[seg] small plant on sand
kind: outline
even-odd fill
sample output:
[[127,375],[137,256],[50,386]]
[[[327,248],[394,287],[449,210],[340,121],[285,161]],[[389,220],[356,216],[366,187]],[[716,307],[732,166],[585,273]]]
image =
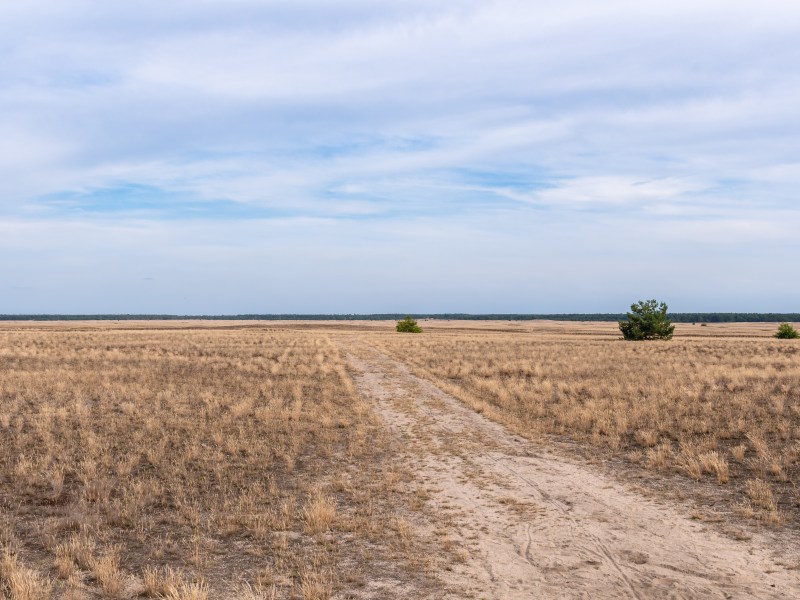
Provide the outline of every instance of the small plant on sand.
[[796,339],[800,338],[800,333],[789,323],[783,323],[779,325],[778,330],[774,335],[775,338],[784,339]]
[[673,338],[674,326],[667,318],[667,304],[653,299],[638,302],[631,305],[631,312],[627,313],[627,321],[619,321],[619,327],[625,340],[643,340],[662,339],[667,340]]
[[396,325],[396,329],[398,332],[417,333],[421,333],[422,331],[418,324],[416,320],[409,316],[407,316],[402,320],[398,321]]

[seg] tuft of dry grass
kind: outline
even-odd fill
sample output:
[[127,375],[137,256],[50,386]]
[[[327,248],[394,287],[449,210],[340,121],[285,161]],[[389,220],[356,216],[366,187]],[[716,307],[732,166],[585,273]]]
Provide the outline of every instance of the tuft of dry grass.
[[770,484],[759,479],[754,480],[748,480],[746,483],[747,494],[751,502],[758,507],[771,512],[777,511],[777,505]]
[[329,497],[319,492],[315,492],[310,498],[303,510],[302,514],[306,532],[313,534],[325,531],[330,527],[334,520],[336,515],[336,508],[333,500]]
[[144,588],[143,592],[145,596],[155,598],[164,597],[173,590],[179,588],[183,581],[181,574],[177,571],[169,566],[158,568],[151,566],[146,566],[142,573]]
[[665,441],[658,445],[657,447],[648,449],[646,453],[647,459],[647,464],[651,469],[660,470],[668,470],[674,463],[674,456],[671,442]]
[[104,595],[109,598],[118,598],[124,593],[126,577],[124,573],[120,570],[119,563],[119,558],[113,553],[93,560],[92,569],[93,573]]
[[6,550],[0,560],[0,590],[4,590],[4,596],[11,600],[41,600],[51,595],[52,587],[51,582],[36,571],[24,565],[16,555]]
[[704,473],[710,473],[715,475],[719,484],[726,484],[729,480],[729,469],[727,461],[718,451],[712,451],[699,455],[698,459]]
[[332,594],[332,587],[329,581],[323,576],[317,572],[305,573],[301,581],[300,592],[302,600],[329,600]]
[[268,589],[255,587],[249,584],[243,584],[237,589],[236,594],[237,600],[276,600],[278,592],[276,586],[270,586]]
[[203,580],[195,582],[183,582],[176,586],[171,586],[164,596],[165,600],[209,600],[209,590],[208,586]]

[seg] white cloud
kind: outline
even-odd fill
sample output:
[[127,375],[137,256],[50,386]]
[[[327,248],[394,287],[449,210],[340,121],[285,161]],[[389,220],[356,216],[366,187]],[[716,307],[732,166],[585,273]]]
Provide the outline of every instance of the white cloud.
[[609,205],[642,207],[650,203],[667,201],[691,192],[703,191],[703,185],[692,181],[669,179],[642,181],[635,178],[619,176],[605,177],[585,177],[563,182],[556,187],[532,194],[530,200],[536,202],[558,206],[600,206]]
[[[347,220],[351,235],[363,228],[408,226],[404,219],[431,218],[432,228],[450,227],[452,244],[477,229],[490,237],[486,254],[505,261],[511,252],[534,252],[519,222],[537,230],[542,218],[566,231],[591,212],[634,221],[640,230],[663,231],[665,222],[684,244],[723,244],[741,238],[743,246],[787,239],[785,231],[799,222],[794,210],[800,174],[796,159],[800,86],[800,6],[790,1],[678,1],[666,3],[565,1],[301,1],[289,3],[248,0],[158,3],[36,0],[0,6],[0,160],[5,168],[0,183],[0,218],[21,227],[24,214],[44,236],[43,215],[72,221],[79,217],[42,203],[43,195],[95,192],[133,183],[162,190],[164,205],[189,195],[199,202],[224,200],[300,217]],[[179,223],[154,216],[152,226],[170,233],[146,243],[166,249]],[[403,235],[386,235],[397,254],[410,253],[414,241]],[[100,223],[127,226],[130,215],[93,215]],[[654,236],[675,262],[686,258],[669,245],[672,238]],[[285,226],[307,241],[317,234],[293,221]],[[586,236],[603,236],[602,229],[583,224]],[[256,253],[268,247],[258,237],[249,237]],[[30,248],[15,236],[21,246],[6,245],[10,254]],[[374,240],[356,236],[367,255]],[[777,260],[795,261],[792,249]],[[112,243],[102,236],[91,236],[96,244]],[[450,258],[453,272],[460,261],[457,253]],[[454,225],[469,222],[468,234]]]

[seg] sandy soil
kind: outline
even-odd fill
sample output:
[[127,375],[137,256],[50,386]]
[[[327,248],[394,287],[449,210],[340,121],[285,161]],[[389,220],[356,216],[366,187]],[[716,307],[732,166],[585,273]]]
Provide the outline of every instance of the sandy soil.
[[701,522],[690,520],[685,506],[675,505],[666,500],[644,497],[608,475],[548,448],[522,439],[464,406],[429,382],[415,377],[405,365],[393,360],[354,336],[339,340],[354,369],[359,388],[374,404],[387,425],[395,432],[405,455],[400,457],[429,485],[429,507],[442,524],[442,535],[456,535],[453,553],[458,566],[442,576],[452,591],[451,597],[499,598],[800,598],[800,558],[796,545],[777,546],[767,535],[754,535],[746,541],[729,539]]

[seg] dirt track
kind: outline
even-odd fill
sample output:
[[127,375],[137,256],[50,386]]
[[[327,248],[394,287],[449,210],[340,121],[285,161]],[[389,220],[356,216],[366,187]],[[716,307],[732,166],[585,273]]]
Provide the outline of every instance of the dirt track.
[[400,439],[406,459],[420,479],[430,483],[431,505],[458,535],[463,565],[444,577],[455,591],[451,597],[504,598],[800,598],[800,574],[781,565],[799,565],[796,549],[770,549],[762,538],[734,541],[689,518],[686,509],[641,496],[588,466],[510,434],[505,428],[484,418],[366,343],[352,338],[341,345],[357,373],[356,380],[361,392],[373,400],[379,414]]

